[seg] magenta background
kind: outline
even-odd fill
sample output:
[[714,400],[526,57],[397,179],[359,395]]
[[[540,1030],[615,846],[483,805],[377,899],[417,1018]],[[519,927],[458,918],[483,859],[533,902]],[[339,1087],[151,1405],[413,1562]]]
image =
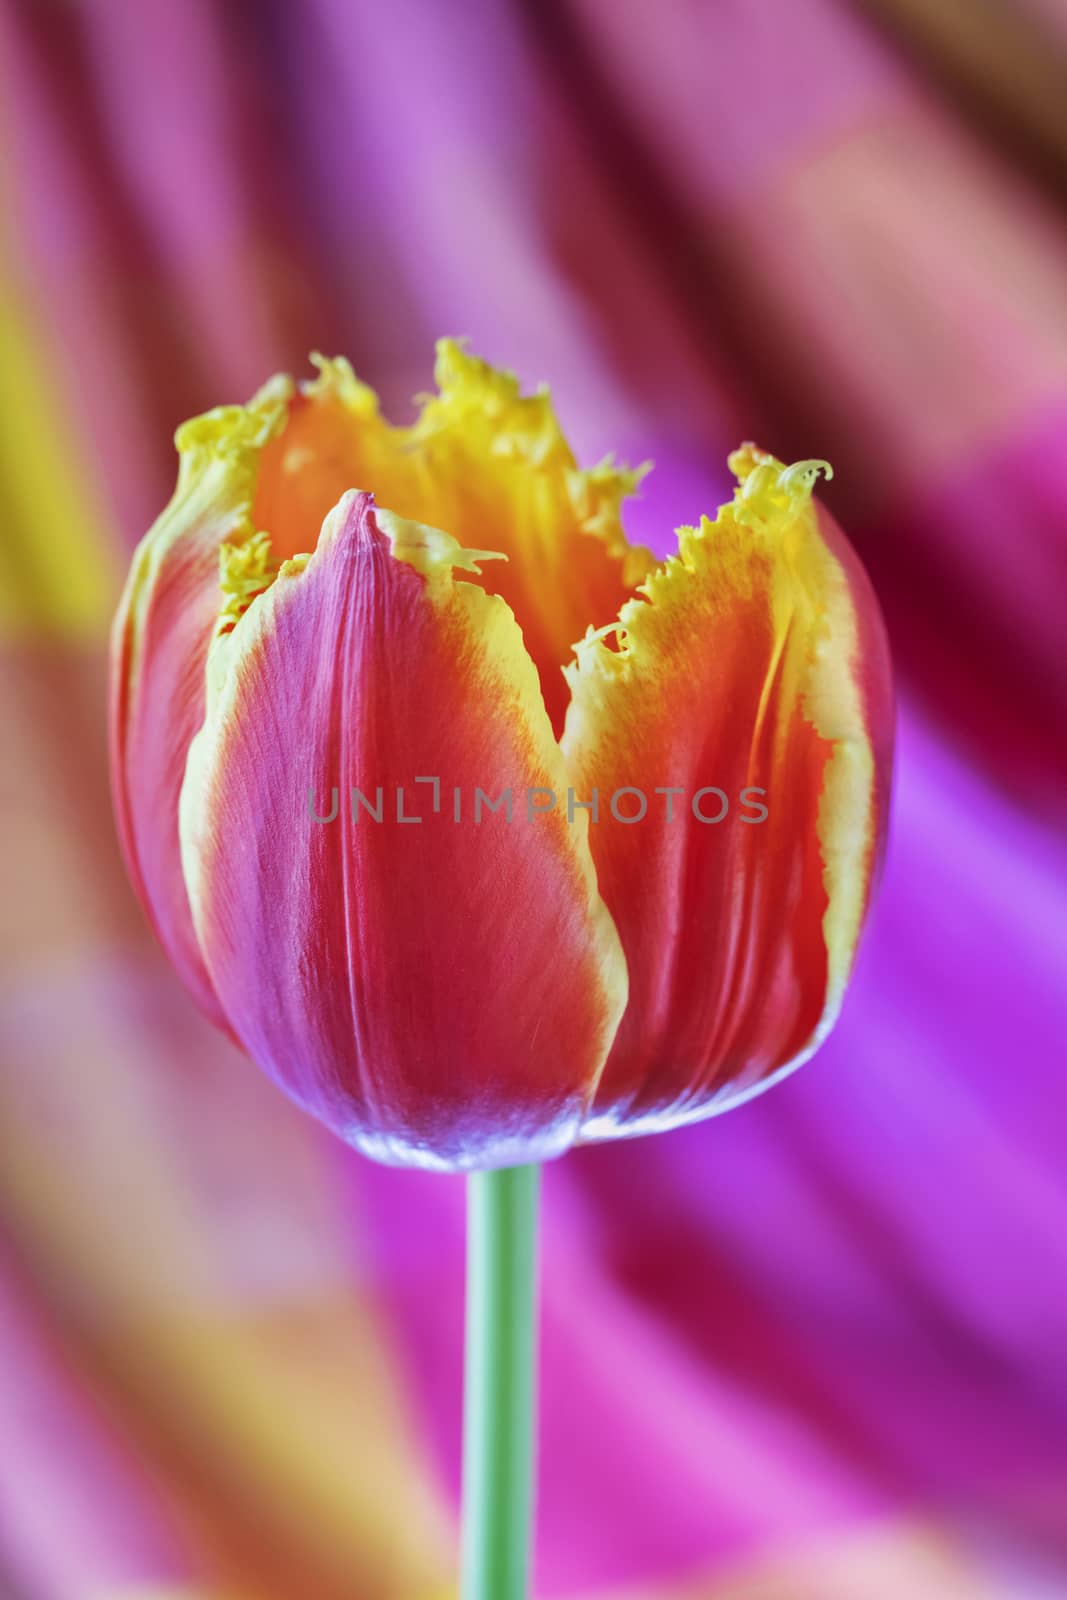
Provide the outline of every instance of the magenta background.
[[[629,528],[657,546],[725,495],[725,452],[750,435],[782,455],[830,456],[839,473],[827,496],[864,556],[884,602],[899,669],[901,728],[891,847],[882,892],[840,1027],[813,1065],[740,1112],[672,1136],[572,1155],[547,1173],[539,1595],[910,1595],[879,1564],[840,1592],[800,1574],[806,1552],[870,1529],[936,1529],[964,1593],[1038,1598],[1067,1592],[1067,905],[1063,821],[1067,484],[1067,257],[1062,199],[862,7],[826,0],[649,6],[558,0],[543,7],[480,3],[38,5],[7,2],[0,34],[12,267],[38,309],[58,394],[81,439],[122,560],[170,492],[174,425],[216,401],[244,398],[276,367],[302,372],[309,347],[347,353],[398,415],[429,381],[433,337],[455,332],[532,383],[547,377],[579,453],[657,461]],[[0,1431],[0,1552],[16,1592],[70,1600],[175,1577],[207,1596],[212,1573],[158,1502],[148,1447],[111,1472],[93,1408],[125,1405],[122,1377],[67,1371],[85,1331],[54,1257],[15,1206],[6,1220],[0,1337],[16,1421]],[[3,1139],[52,1139],[51,1111],[35,1112],[65,1018],[106,1017],[153,1074],[173,1070],[177,1040],[191,1041],[199,1090],[176,1072],[168,1126],[182,1128],[206,1238],[236,1204],[226,1117],[241,1120],[246,1067],[195,1018],[125,912],[115,933],[56,965],[13,966],[0,1038],[11,1066]],[[432,1481],[451,1506],[458,1486],[462,1183],[376,1168],[323,1140],[315,1144],[361,1219],[351,1269],[382,1307]],[[68,826],[102,829],[103,774],[89,716],[79,720],[86,808]],[[728,1573],[784,1559],[781,1589],[726,1589]],[[33,737],[68,741],[60,704]],[[920,1596],[957,1593],[939,1566]],[[368,1569],[360,1594],[402,1593]],[[112,856],[93,870],[126,897]],[[235,1245],[228,1294],[246,1294]],[[285,1160],[271,1166],[284,1212]]]

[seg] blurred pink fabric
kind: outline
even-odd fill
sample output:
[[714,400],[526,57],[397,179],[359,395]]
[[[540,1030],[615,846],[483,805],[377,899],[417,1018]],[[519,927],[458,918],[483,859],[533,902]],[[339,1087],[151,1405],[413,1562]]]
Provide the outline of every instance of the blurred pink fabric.
[[[937,47],[905,0],[623,7],[587,0],[538,5],[159,0],[138,7],[6,1],[0,8],[3,261],[0,486],[6,594],[0,616],[5,904],[0,1022],[0,1593],[41,1600],[147,1596],[439,1597],[454,1593],[461,1376],[462,1182],[370,1166],[302,1119],[191,1007],[142,926],[112,844],[103,747],[103,638],[130,550],[171,492],[176,423],[324,350],[347,353],[397,417],[429,383],[433,337],[454,332],[531,383],[547,378],[580,455],[656,460],[628,528],[656,548],[726,495],[725,453],[747,436],[783,455],[830,457],[838,472],[827,496],[867,561],[887,612],[901,681],[902,729],[894,831],[881,901],[839,1029],[815,1063],[752,1106],[682,1133],[571,1155],[547,1172],[538,1596],[629,1600],[753,1595],[768,1600],[1041,1600],[1067,1591],[1067,1084],[1064,597],[1067,590],[1067,169],[1035,116],[1040,65],[1067,55],[1063,7],[982,0],[983,25],[1022,41],[1007,91],[941,12]],[[1014,104],[1023,142],[1002,136]]]

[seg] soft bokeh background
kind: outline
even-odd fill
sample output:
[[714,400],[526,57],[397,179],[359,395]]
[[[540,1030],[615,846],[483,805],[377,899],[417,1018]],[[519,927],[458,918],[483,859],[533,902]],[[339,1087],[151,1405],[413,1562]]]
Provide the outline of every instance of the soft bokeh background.
[[430,380],[432,338],[455,332],[532,383],[547,377],[581,455],[657,460],[629,527],[655,544],[725,496],[724,454],[747,435],[785,456],[829,456],[838,470],[828,498],[854,536],[883,597],[900,670],[901,730],[895,829],[882,896],[841,1026],[816,1063],[747,1109],[679,1134],[568,1157],[547,1175],[539,1595],[545,1600],[1054,1600],[1067,1592],[1067,899],[1062,814],[1067,697],[1067,8],[1062,0],[726,0],[348,3],[344,0],[7,0],[0,8],[3,251],[0,263],[0,746],[3,888],[0,1113],[0,1592],[5,1600],[440,1600],[453,1593],[459,1438],[462,1182],[375,1168],[318,1132],[201,1020],[154,948],[121,873],[110,820],[103,734],[104,636],[130,549],[171,492],[175,424],[321,349],[347,352],[399,417]]

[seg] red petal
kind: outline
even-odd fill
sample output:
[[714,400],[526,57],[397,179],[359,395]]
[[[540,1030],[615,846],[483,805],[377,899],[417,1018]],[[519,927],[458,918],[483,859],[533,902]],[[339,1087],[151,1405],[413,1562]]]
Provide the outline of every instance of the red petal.
[[[885,828],[892,719],[888,656],[878,610],[858,562],[824,512],[820,523],[809,496],[812,474],[750,450],[735,457],[746,480],[736,502],[698,530],[682,530],[680,556],[660,570],[621,614],[624,635],[619,652],[594,635],[579,648],[564,744],[577,788],[599,790],[603,815],[589,835],[602,893],[620,932],[630,973],[630,1000],[605,1070],[586,1138],[665,1127],[733,1104],[810,1054],[837,1017]],[[642,822],[620,823],[610,814],[609,798],[624,785],[645,790],[650,809]],[[728,808],[719,822],[697,820],[692,799],[705,786],[721,790]],[[657,787],[681,787],[671,824]],[[709,792],[698,803],[704,817],[718,817],[724,800]]]
[[[624,1002],[625,971],[615,932],[599,899],[582,824],[569,825],[565,808],[526,821],[525,790],[548,788],[565,800],[566,778],[532,665],[507,605],[474,584],[453,581],[451,565],[474,561],[447,536],[374,512],[368,495],[348,494],[328,520],[315,553],[299,571],[287,569],[212,652],[208,719],[191,752],[182,805],[183,849],[196,926],[219,999],[248,1052],[297,1099],[345,1137],[380,1159],[453,1168],[540,1159],[571,1143],[588,1105]],[[471,816],[475,786],[494,796],[511,787],[515,813]],[[348,808],[352,785],[374,802],[382,787],[382,822]],[[337,787],[338,815],[322,824],[309,816],[309,789],[324,817]],[[396,786],[403,786],[405,811],[425,819],[410,825],[397,820]],[[433,789],[418,777],[440,778],[441,812],[432,812]],[[463,820],[453,821],[453,787],[462,791]]]
[[220,614],[219,550],[225,540],[247,535],[258,449],[284,417],[287,385],[276,379],[246,408],[222,408],[184,425],[177,437],[181,460],[179,482],[172,502],[138,547],[113,626],[111,645],[110,739],[113,799],[118,831],[131,880],[165,950],[203,1010],[221,1025],[225,1024],[196,940],[181,868],[178,834],[178,801],[190,742],[204,719],[204,669],[210,640]]

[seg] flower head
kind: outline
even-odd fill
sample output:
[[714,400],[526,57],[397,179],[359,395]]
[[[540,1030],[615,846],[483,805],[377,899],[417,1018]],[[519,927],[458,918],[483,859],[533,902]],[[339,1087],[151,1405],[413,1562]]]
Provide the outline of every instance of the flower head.
[[438,348],[437,387],[410,428],[391,427],[345,361],[319,361],[315,381],[272,380],[248,406],[220,408],[178,430],[181,467],[175,498],[137,551],[113,632],[112,747],[116,816],[132,879],[167,951],[202,1006],[296,1099],[363,1150],[383,1159],[454,1169],[540,1159],[581,1140],[663,1128],[733,1103],[809,1055],[837,1017],[884,837],[892,720],[888,659],[877,607],[856,557],[812,493],[820,462],[787,467],[748,445],[731,458],[740,488],[716,519],[680,531],[678,553],[662,565],[624,538],[619,509],[642,475],[612,464],[579,471],[545,392],[523,397],[515,380],[444,340]]

